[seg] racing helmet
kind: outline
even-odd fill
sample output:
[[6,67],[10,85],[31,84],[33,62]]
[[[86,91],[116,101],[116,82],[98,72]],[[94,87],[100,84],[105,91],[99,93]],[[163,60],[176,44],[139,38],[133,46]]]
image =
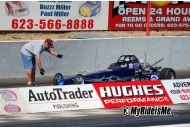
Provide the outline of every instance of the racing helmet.
[[124,59],[124,63],[128,64],[129,62],[130,64],[130,59],[131,58],[127,57]]
[[127,57],[123,60],[127,62],[130,61],[129,57]]
[[131,62],[136,62],[137,60],[138,59],[134,56],[133,56],[130,58]]

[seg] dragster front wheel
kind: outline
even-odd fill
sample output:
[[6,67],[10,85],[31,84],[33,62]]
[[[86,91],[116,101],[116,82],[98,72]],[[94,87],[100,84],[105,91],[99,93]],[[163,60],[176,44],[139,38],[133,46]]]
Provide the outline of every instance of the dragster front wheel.
[[75,76],[75,84],[84,84],[84,76],[81,74],[79,74]]
[[63,79],[63,75],[61,73],[57,73],[57,75],[56,73],[53,79],[53,83],[54,85],[58,85],[59,81]]

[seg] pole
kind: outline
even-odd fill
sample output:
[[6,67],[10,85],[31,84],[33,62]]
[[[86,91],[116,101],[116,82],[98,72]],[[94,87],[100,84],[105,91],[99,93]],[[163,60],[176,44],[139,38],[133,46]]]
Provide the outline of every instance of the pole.
[[147,18],[146,19],[147,23],[145,24],[147,24],[146,31],[146,36],[149,36],[150,34],[150,11],[151,5],[151,1],[148,1],[147,8],[147,12],[146,10],[147,14]]

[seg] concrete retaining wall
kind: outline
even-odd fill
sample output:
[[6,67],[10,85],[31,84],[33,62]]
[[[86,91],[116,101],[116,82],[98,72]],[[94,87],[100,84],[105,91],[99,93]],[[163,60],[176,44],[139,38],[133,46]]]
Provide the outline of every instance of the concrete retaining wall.
[[[146,61],[152,63],[164,57],[164,60],[159,65],[166,67],[171,67],[177,70],[187,70],[190,65],[190,37],[152,37],[148,38],[125,38],[103,39],[99,39],[77,40],[57,40],[55,43],[55,50],[65,56],[61,60],[44,52],[41,57],[43,66],[46,72],[45,75],[48,76],[53,76],[55,73],[60,72],[64,75],[71,75],[79,73],[83,73],[94,72],[99,70],[106,69],[111,63],[116,61],[120,55],[125,54],[135,54],[138,58],[145,57],[146,52]],[[20,48],[27,42],[1,42],[0,49],[0,78],[22,78],[26,77],[26,73],[23,66],[20,55]],[[39,71],[37,68],[37,76],[40,76]]]

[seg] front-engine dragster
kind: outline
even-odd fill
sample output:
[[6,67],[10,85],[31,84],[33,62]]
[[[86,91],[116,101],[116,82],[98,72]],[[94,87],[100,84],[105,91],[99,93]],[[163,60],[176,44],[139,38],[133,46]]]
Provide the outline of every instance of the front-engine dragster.
[[147,63],[140,63],[138,58],[134,55],[123,55],[119,57],[119,59],[114,63],[110,64],[110,66],[105,70],[99,71],[97,72],[84,75],[82,74],[78,74],[75,76],[67,78],[64,78],[62,74],[60,73],[55,74],[53,81],[54,85],[63,85],[82,84],[88,84],[106,82],[117,82],[136,81],[142,81],[166,79],[176,79],[176,75],[175,71],[171,68],[162,68],[161,66],[157,67],[156,66],[157,64],[163,60],[164,59],[161,59],[153,64],[151,65]]

